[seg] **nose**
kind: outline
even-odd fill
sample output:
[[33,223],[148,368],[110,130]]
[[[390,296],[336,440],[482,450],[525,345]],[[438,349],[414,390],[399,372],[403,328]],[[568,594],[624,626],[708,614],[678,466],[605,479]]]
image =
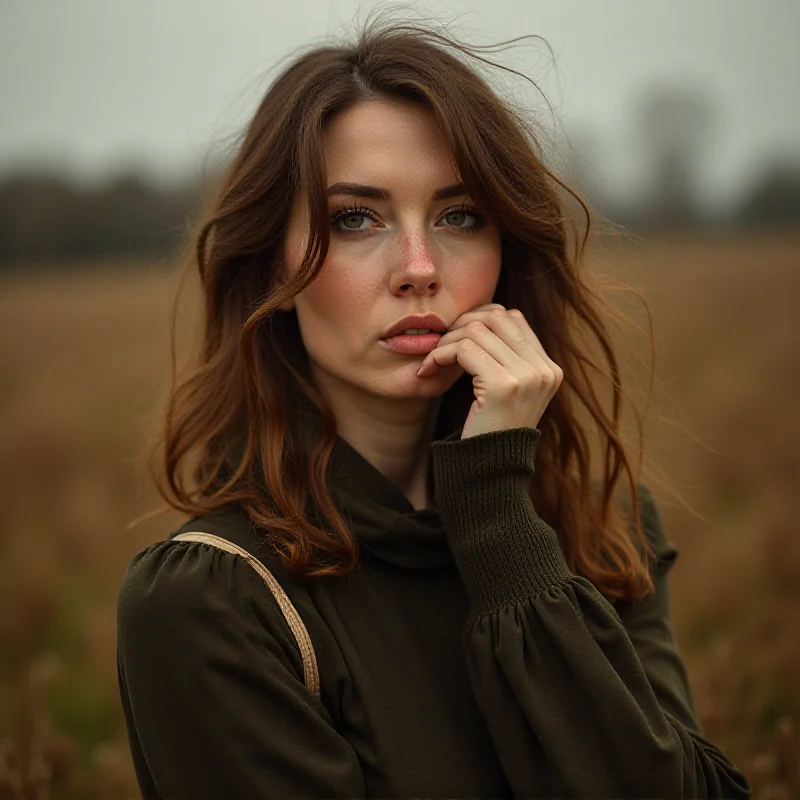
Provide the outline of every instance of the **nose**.
[[426,235],[420,232],[413,232],[402,238],[401,242],[402,258],[400,266],[393,274],[391,280],[391,290],[396,294],[416,293],[421,294],[438,292],[441,287],[441,276],[432,251],[431,244]]

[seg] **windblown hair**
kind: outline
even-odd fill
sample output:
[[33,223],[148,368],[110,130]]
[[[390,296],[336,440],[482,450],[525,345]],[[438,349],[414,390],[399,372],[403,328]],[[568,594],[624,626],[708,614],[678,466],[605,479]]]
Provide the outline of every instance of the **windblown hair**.
[[[502,265],[494,302],[522,310],[549,356],[564,370],[564,381],[541,418],[535,472],[530,489],[538,515],[557,531],[569,566],[611,600],[645,597],[654,588],[647,563],[652,554],[642,526],[637,489],[642,464],[622,434],[620,412],[623,399],[618,361],[607,324],[607,314],[620,318],[580,269],[589,231],[589,207],[545,166],[534,124],[496,93],[467,58],[517,73],[478,55],[485,47],[469,47],[424,25],[391,23],[369,18],[352,43],[317,46],[301,54],[273,80],[247,129],[211,204],[193,229],[185,268],[198,271],[204,300],[204,339],[190,371],[177,378],[173,327],[173,381],[162,426],[150,456],[156,484],[168,505],[193,516],[211,515],[233,505],[241,508],[269,540],[295,581],[349,573],[358,562],[358,545],[328,493],[326,475],[337,432],[334,416],[312,378],[295,313],[278,309],[316,278],[328,253],[330,234],[321,134],[327,121],[358,102],[380,99],[417,104],[429,111],[438,125],[472,201],[502,230]],[[285,283],[278,273],[291,208],[301,190],[308,204],[310,231],[303,263]],[[464,373],[442,399],[436,430],[445,434],[464,424],[473,398],[471,376]],[[598,480],[591,476],[590,441],[599,440],[605,469]],[[583,236],[574,235],[565,202],[575,203],[586,223]],[[597,395],[597,379],[610,382],[613,409],[609,416]],[[624,471],[628,501],[615,502]],[[292,429],[298,418],[313,437],[304,439]],[[592,356],[586,341],[597,343],[605,363]],[[644,413],[637,411],[640,443]],[[621,509],[632,501],[631,518]],[[580,406],[588,422],[578,420]]]

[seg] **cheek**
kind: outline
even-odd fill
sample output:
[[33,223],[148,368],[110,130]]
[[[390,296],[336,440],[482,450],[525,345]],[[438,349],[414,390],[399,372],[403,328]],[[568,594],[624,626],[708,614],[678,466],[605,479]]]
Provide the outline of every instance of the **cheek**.
[[363,272],[337,265],[335,261],[328,260],[317,278],[304,292],[304,322],[314,324],[335,327],[335,333],[340,336],[350,327],[356,328],[359,324],[363,325],[364,320],[370,309],[374,304],[374,290],[363,277]]
[[451,286],[460,303],[480,305],[491,301],[498,283],[501,266],[501,254],[499,248],[487,247],[486,249],[461,263],[455,275],[451,277]]

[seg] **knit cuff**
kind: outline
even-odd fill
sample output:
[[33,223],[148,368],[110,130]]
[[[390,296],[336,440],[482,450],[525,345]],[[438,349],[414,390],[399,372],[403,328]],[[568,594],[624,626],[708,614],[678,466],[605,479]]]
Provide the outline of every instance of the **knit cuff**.
[[536,446],[541,435],[541,430],[525,427],[487,433],[461,440],[450,437],[432,443],[434,480],[437,507],[446,530],[450,546],[476,614],[495,612],[512,603],[520,603],[571,577],[555,532],[536,514],[529,492],[529,484],[533,475]]

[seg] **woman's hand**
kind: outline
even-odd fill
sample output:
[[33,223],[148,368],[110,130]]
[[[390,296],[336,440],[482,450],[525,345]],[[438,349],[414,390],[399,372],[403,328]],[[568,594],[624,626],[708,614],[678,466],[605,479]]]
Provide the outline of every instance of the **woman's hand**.
[[417,373],[423,379],[436,375],[441,367],[456,363],[472,375],[475,397],[462,432],[462,439],[490,432],[522,427],[536,428],[548,404],[562,383],[563,371],[547,355],[538,339],[519,310],[507,310],[497,303],[476,307],[458,318],[432,351],[426,356]]

